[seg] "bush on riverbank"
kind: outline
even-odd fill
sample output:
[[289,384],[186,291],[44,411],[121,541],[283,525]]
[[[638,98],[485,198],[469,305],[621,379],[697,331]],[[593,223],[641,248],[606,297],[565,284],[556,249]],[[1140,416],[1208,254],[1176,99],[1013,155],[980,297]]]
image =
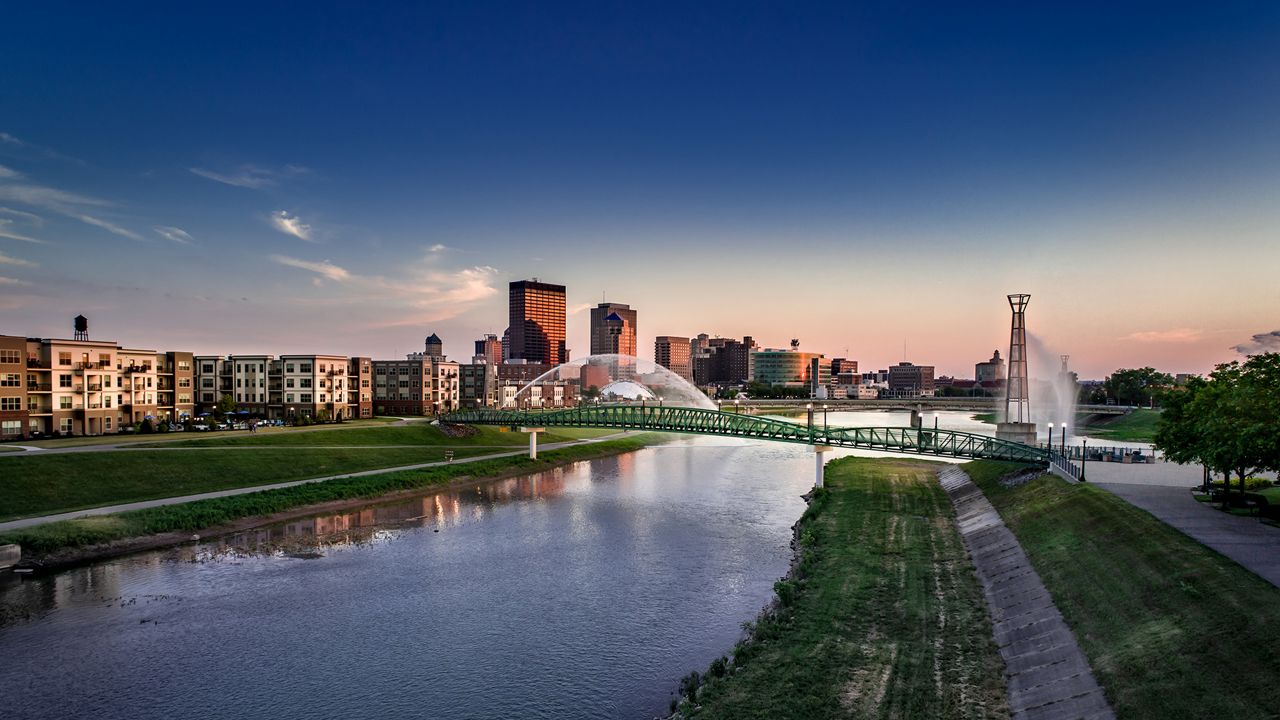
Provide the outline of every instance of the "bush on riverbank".
[[1069,483],[1050,474],[1016,487],[1006,487],[998,480],[1017,465],[982,461],[964,465],[1016,536],[1078,639],[1119,718],[1273,718],[1280,714],[1280,686],[1274,682],[1280,654],[1271,629],[1280,624],[1280,589],[1124,500],[1095,486]]
[[0,544],[13,543],[21,545],[26,553],[44,554],[63,549],[106,543],[127,538],[167,532],[195,532],[249,517],[263,516],[312,504],[351,499],[374,499],[387,493],[442,485],[466,477],[482,480],[514,471],[535,472],[568,462],[637,450],[653,442],[651,434],[545,451],[535,461],[521,455],[413,470],[344,478],[277,489],[103,516],[50,523],[0,534]]

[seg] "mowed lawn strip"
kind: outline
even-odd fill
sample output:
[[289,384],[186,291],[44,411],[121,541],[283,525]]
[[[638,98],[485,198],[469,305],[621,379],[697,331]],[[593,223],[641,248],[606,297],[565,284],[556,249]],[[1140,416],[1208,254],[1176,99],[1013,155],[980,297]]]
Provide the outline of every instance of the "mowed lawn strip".
[[[173,448],[190,447],[283,446],[389,445],[450,446],[448,447],[523,445],[529,441],[526,434],[496,427],[474,426],[475,434],[462,437],[449,437],[436,426],[424,423],[403,425],[343,429],[339,426],[317,430],[298,432],[220,433],[195,434],[194,438],[140,446]],[[584,430],[556,428],[539,435],[538,442],[543,444],[595,437],[620,431],[614,430]]]
[[968,718],[1008,717],[1002,661],[993,641],[984,596],[954,524],[953,508],[935,478],[938,466],[918,461],[845,458],[827,464],[824,484],[801,522],[801,579],[777,584],[780,607],[775,617],[761,616],[750,640],[738,645],[726,675],[714,665],[697,696],[697,708],[686,702],[681,712],[696,718]]
[[[259,485],[444,460],[445,447],[401,448],[281,449],[231,448],[211,450],[166,451],[150,450],[18,456],[0,459],[0,520],[47,515],[96,507]],[[502,448],[454,448],[455,458],[503,452]]]
[[301,485],[102,516],[50,523],[0,534],[0,543],[19,543],[26,553],[44,554],[67,548],[80,547],[164,532],[192,532],[218,526],[248,517],[264,516],[311,504],[359,498],[373,500],[387,493],[442,485],[466,477],[477,481],[513,472],[535,472],[568,462],[637,450],[659,440],[654,435],[636,435],[626,438],[572,446],[541,453],[536,461],[520,455],[406,471],[398,471]]
[[1013,489],[1003,487],[998,479],[1015,466],[982,460],[965,466],[1020,542],[1085,651],[1119,718],[1273,718],[1280,715],[1280,646],[1274,629],[1280,626],[1280,590],[1246,569],[1104,490],[1045,476]]

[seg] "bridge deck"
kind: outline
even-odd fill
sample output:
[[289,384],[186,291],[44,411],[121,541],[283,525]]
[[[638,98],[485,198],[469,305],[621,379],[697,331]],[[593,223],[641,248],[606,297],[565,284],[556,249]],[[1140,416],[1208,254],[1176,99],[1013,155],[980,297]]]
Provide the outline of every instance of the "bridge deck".
[[901,427],[848,428],[794,423],[771,418],[696,408],[644,405],[585,405],[568,409],[533,411],[478,409],[455,412],[442,418],[445,422],[516,427],[561,427],[608,428],[751,438],[782,442],[976,459],[992,459],[1034,463],[1048,463],[1051,457],[1044,449],[988,436],[956,431]]

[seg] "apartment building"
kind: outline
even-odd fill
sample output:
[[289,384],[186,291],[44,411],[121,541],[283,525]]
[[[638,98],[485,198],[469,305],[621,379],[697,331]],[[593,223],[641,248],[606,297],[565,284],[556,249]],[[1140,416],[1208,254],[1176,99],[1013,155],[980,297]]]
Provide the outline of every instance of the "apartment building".
[[460,365],[460,385],[459,396],[460,406],[465,408],[494,407],[498,406],[499,390],[498,365],[488,361],[488,356],[477,355],[471,364]]
[[88,435],[110,434],[145,420],[176,423],[194,412],[191,354],[129,348],[107,341],[26,338],[18,336],[0,336],[0,440],[59,434]]
[[373,378],[372,359],[368,357],[350,357],[347,362],[347,414],[343,417],[356,418],[369,418],[373,416]]
[[348,357],[332,355],[282,355],[277,362],[281,372],[283,401],[280,411],[285,419],[301,416],[320,417],[331,419],[352,417],[347,408]]
[[373,397],[374,413],[378,415],[435,415],[459,408],[460,364],[437,356],[422,356],[416,354],[404,360],[373,360]]

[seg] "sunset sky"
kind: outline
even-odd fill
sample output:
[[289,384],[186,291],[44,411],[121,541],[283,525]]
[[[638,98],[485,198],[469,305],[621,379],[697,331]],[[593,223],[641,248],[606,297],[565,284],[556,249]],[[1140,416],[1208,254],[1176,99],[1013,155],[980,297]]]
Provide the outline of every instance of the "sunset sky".
[[1050,356],[1068,352],[1082,378],[1137,364],[1198,373],[1240,355],[1236,347],[1280,349],[1280,196],[1280,3],[901,3],[735,3],[452,3],[378,12],[361,3],[215,4],[198,13],[175,4],[27,3],[5,9],[4,61],[0,63],[0,335],[68,336],[75,313],[90,317],[91,337],[137,346],[205,352],[324,352],[395,357],[436,331],[453,359],[467,359],[476,336],[505,328],[508,281],[533,277],[569,286],[569,344],[575,356],[587,353],[588,306],[604,298],[638,307],[642,354],[651,356],[653,335],[752,335],[768,347],[789,343],[879,368],[906,358],[961,377],[1008,340],[1007,292],[1030,292],[1029,327]]

